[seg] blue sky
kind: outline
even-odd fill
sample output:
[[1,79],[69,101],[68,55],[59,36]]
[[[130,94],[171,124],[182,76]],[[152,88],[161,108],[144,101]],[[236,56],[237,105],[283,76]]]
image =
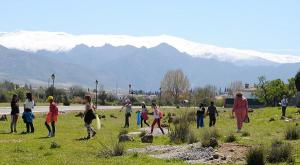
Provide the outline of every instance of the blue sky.
[[195,0],[152,0],[148,1],[144,0],[108,0],[104,1],[98,0],[2,0],[0,7],[0,31],[9,32],[19,30],[30,30],[61,31],[76,34],[123,34],[139,36],[167,34],[185,38],[197,42],[218,45],[218,46],[260,50],[270,52],[300,55],[300,1],[294,0]]

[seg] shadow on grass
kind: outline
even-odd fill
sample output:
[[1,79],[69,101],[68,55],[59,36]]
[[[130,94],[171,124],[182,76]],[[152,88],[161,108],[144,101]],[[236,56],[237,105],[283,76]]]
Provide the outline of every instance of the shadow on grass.
[[75,139],[75,141],[86,141],[91,140],[85,137],[84,137],[82,138]]

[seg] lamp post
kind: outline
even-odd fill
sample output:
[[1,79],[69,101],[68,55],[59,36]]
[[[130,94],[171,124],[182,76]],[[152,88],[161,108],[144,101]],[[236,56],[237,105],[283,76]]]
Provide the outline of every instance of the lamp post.
[[96,85],[96,108],[97,110],[97,105],[98,101],[97,103],[98,98],[97,93],[98,95],[98,88],[97,90],[98,86],[98,82],[99,84],[98,80],[95,81]]
[[159,108],[161,104],[161,86],[159,89]]
[[55,75],[53,74],[51,75],[52,83],[52,96],[54,96],[54,89]]
[[132,86],[133,85],[129,84],[129,97],[131,93],[132,95],[132,88],[131,90]]

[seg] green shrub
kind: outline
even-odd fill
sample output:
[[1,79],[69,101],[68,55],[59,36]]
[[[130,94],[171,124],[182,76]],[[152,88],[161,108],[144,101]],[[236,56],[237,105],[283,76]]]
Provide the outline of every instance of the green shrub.
[[300,128],[296,126],[289,126],[286,128],[285,135],[285,139],[288,140],[296,140],[300,138]]
[[185,113],[177,117],[176,118],[176,122],[173,122],[173,124],[174,128],[170,128],[170,132],[169,135],[170,141],[175,143],[177,144],[181,143],[197,141],[193,132],[191,129],[190,124],[191,126],[191,120],[189,120],[189,117],[192,116],[188,114],[190,113]]
[[126,129],[121,129],[119,132],[118,138],[119,137],[122,135],[124,135],[128,134],[128,130]]
[[205,129],[203,133],[202,132],[201,141],[203,147],[216,147],[218,145],[217,138],[221,137],[220,136],[220,135],[217,129],[213,128],[214,129]]
[[259,147],[254,147],[252,148],[247,152],[246,157],[246,161],[247,165],[264,165],[265,163],[265,154],[263,148]]
[[237,140],[236,136],[232,133],[231,133],[225,138],[225,142],[229,143],[233,142]]
[[188,139],[188,143],[190,144],[195,143],[199,141],[197,137],[194,132],[190,132]]
[[116,156],[120,156],[124,155],[125,151],[125,148],[123,144],[118,142],[115,143],[111,146],[113,147],[108,147],[108,146],[101,143],[100,143],[104,148],[99,152],[98,156],[101,157],[107,158]]
[[273,140],[273,141],[269,150],[268,149],[268,154],[267,158],[268,162],[273,163],[283,162],[287,162],[287,161],[292,158],[289,157],[292,157],[292,147],[289,143],[285,143],[279,140]]
[[52,142],[50,146],[50,149],[60,148],[61,146],[56,142]]
[[245,137],[250,136],[250,133],[246,131],[242,132],[242,135],[240,136]]

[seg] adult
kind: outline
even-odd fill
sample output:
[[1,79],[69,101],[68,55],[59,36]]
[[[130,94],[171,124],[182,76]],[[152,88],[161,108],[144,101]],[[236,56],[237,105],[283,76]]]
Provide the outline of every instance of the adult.
[[148,116],[148,110],[144,102],[142,103],[141,118],[141,127],[143,127],[143,121],[145,125],[149,126],[148,122],[147,124]]
[[125,121],[124,128],[129,128],[129,118],[131,117],[132,107],[131,101],[128,99],[125,101],[125,105],[121,108],[120,112],[121,111],[125,108]]
[[216,106],[215,107],[213,100],[210,104],[210,105],[207,110],[207,113],[209,117],[209,127],[215,126],[216,122],[216,117],[218,114],[218,112]]
[[205,109],[204,104],[200,104],[198,109],[197,110],[196,114],[197,128],[202,127],[200,128],[204,127],[204,123]]
[[32,132],[30,133],[34,133],[34,127],[33,122],[34,116],[32,112],[34,108],[35,104],[33,99],[32,97],[32,93],[26,93],[26,99],[24,103],[24,111],[23,118],[26,125],[27,133]]
[[87,135],[86,139],[90,139],[90,138],[95,136],[96,135],[96,131],[94,129],[91,125],[93,120],[97,118],[96,117],[94,110],[97,108],[92,104],[91,98],[92,97],[87,95],[84,100],[85,102],[85,107],[84,118],[85,126],[87,129],[88,137]]
[[18,95],[14,94],[11,101],[11,123],[10,125],[11,133],[17,133],[17,128],[16,130],[17,124],[17,122],[20,111],[19,113],[19,100]]
[[[47,101],[49,104],[49,111],[46,116],[46,118],[45,125],[48,131],[48,137],[54,137],[55,135],[55,122],[57,122],[58,118],[58,109],[56,103],[55,104],[53,96],[49,96],[47,99]],[[49,125],[51,122],[51,124],[52,130]]]
[[283,117],[285,117],[286,113],[286,111],[288,104],[288,100],[286,96],[287,95],[284,95],[282,100],[281,101],[282,116]]
[[235,115],[237,123],[237,131],[238,133],[241,132],[242,127],[244,122],[247,120],[248,116],[248,102],[246,98],[244,97],[242,93],[237,93],[235,98],[234,101],[234,105],[232,111],[232,116],[234,112],[235,114]]
[[162,134],[165,134],[164,131],[161,126],[161,120],[162,116],[163,116],[161,111],[159,109],[155,103],[152,103],[153,112],[154,120],[151,126],[151,135],[153,132],[154,127],[157,123],[159,129],[161,130]]

